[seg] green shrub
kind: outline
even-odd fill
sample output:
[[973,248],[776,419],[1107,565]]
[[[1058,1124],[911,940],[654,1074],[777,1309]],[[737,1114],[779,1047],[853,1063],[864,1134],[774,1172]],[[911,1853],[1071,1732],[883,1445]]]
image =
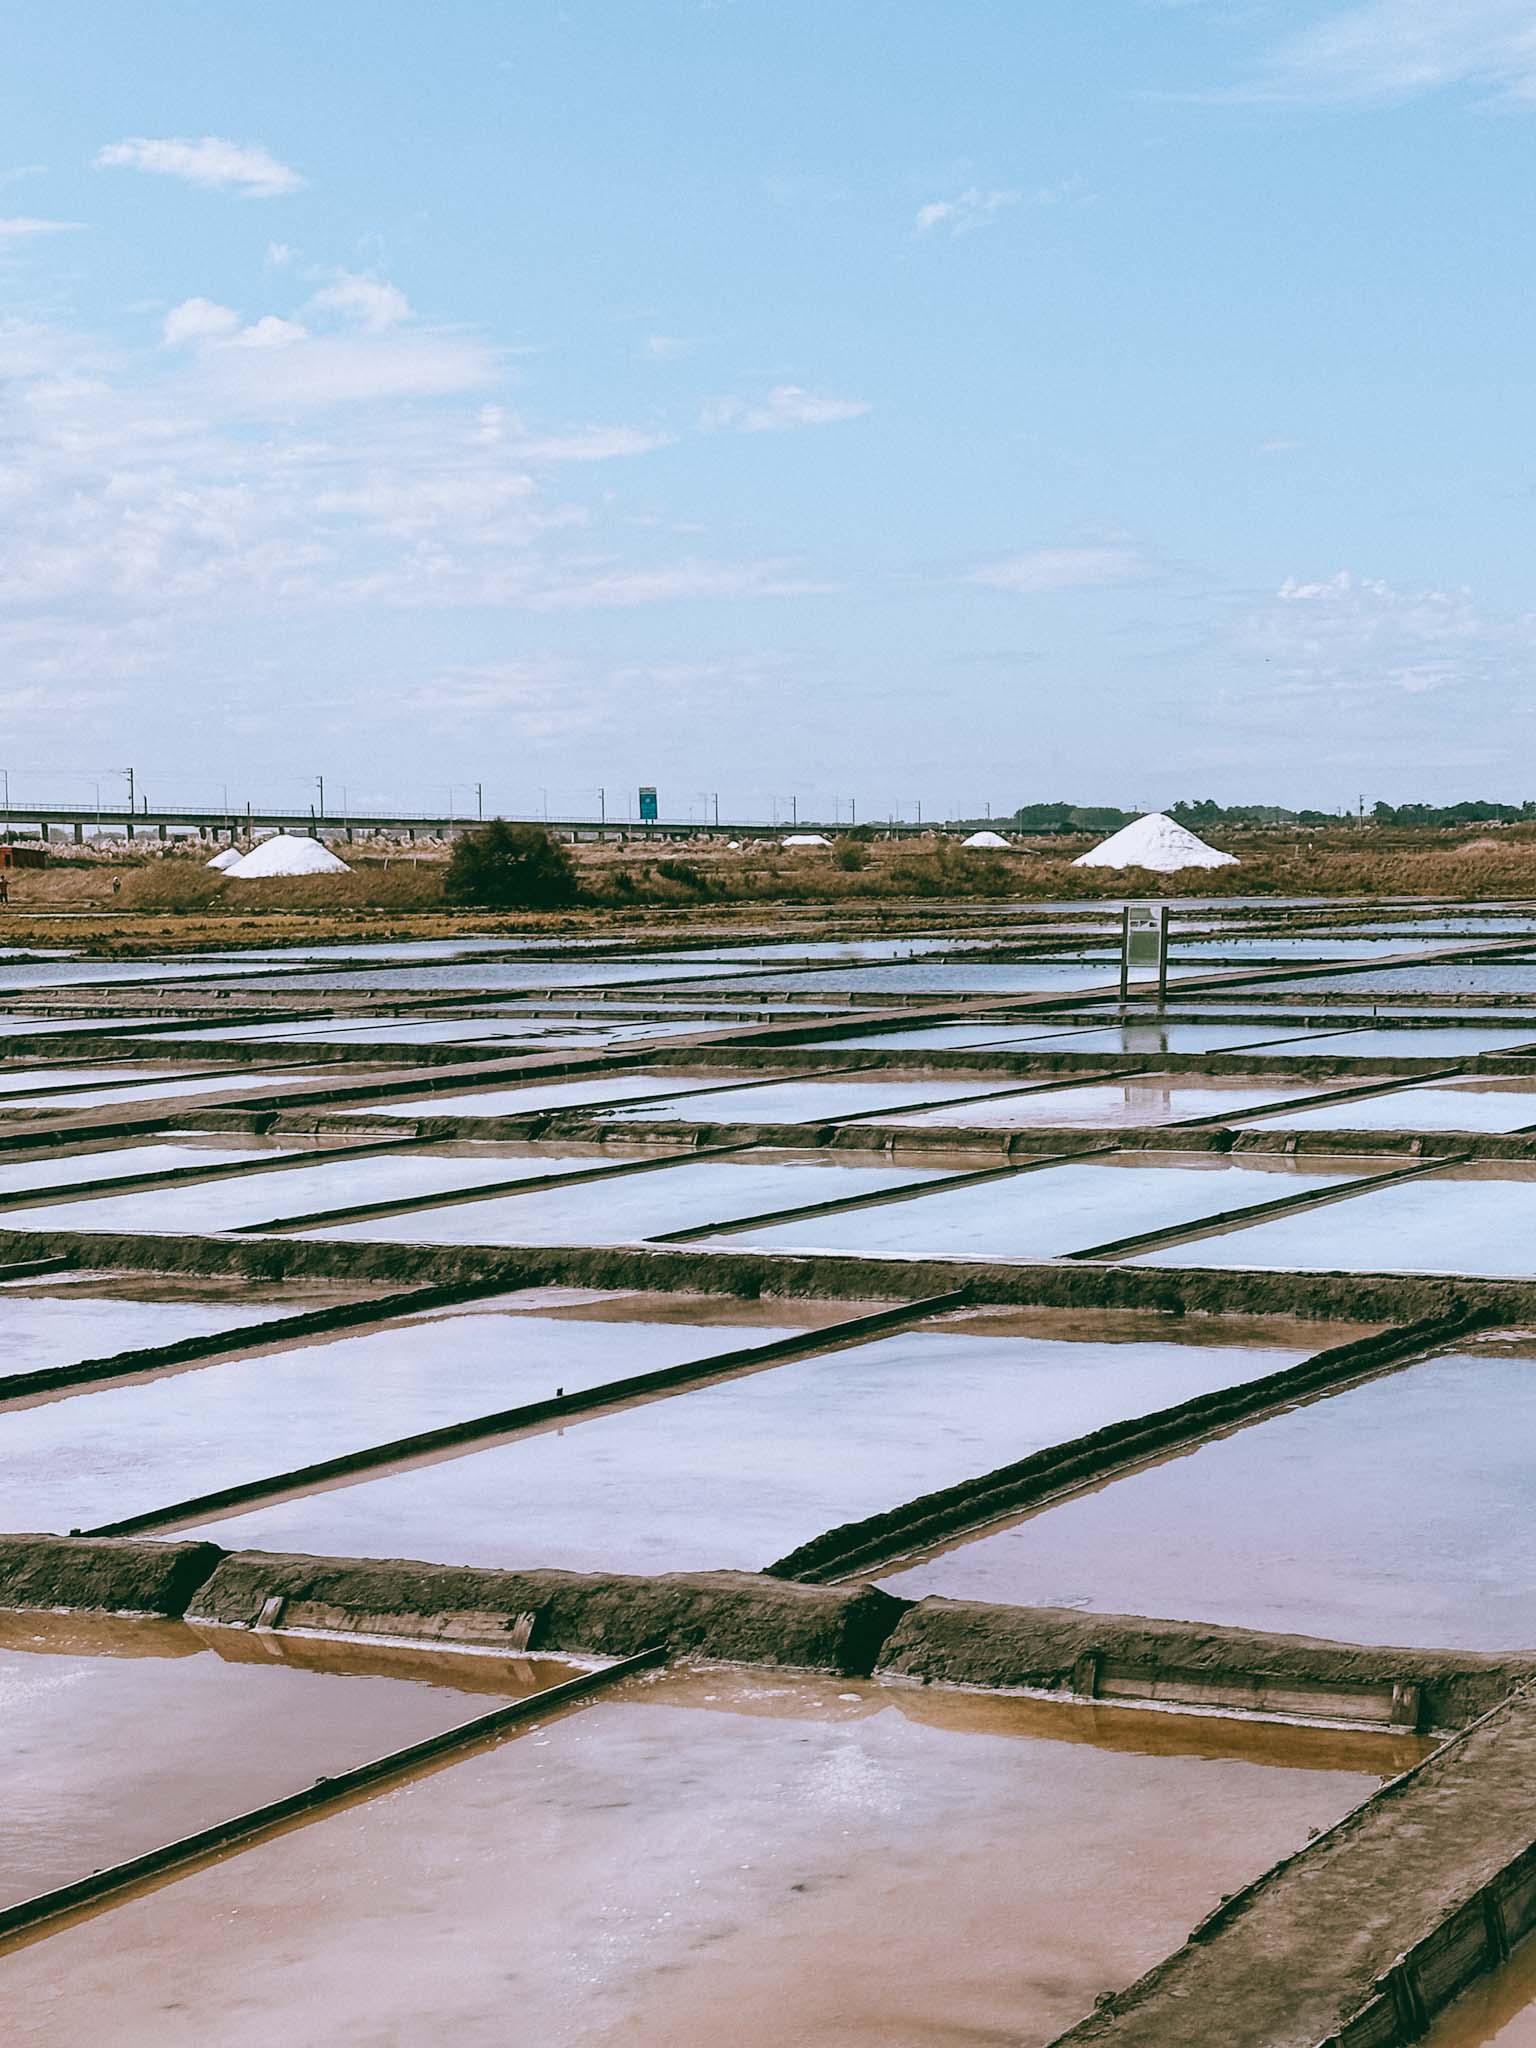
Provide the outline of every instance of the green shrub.
[[448,902],[499,908],[543,910],[571,904],[578,895],[576,872],[569,851],[541,827],[494,820],[455,841],[446,872],[443,891]]

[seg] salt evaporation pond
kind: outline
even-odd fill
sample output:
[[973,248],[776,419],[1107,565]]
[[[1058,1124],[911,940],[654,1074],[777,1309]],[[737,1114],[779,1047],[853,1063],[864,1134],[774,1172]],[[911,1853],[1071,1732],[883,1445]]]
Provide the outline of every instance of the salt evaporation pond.
[[1137,1054],[1187,1054],[1243,1048],[1264,1049],[1283,1044],[1287,1053],[1297,1048],[1309,1036],[1300,1022],[1288,1025],[1281,1020],[1266,1031],[1256,1024],[1175,1022],[1162,1024],[1133,1022],[1078,1029],[1019,1041],[1020,1049]]
[[910,2048],[916,2040],[998,2040],[1038,2048],[1177,1943],[1217,1901],[1345,1813],[1423,1746],[1316,1730],[1279,1730],[833,1680],[713,1672],[641,1681],[484,1751],[131,1899],[7,1959],[9,2001],[31,2048],[73,2048],[92,2037],[128,2048],[270,2048],[273,2039],[437,2042],[503,2048],[513,2010],[518,2038],[568,2048],[717,2048],[723,2034],[808,2048]]
[[0,1413],[0,1527],[68,1532],[159,1510],[177,1501],[464,1420],[791,1335],[824,1317],[803,1317],[787,1302],[746,1317],[694,1296],[692,1319],[649,1317],[645,1301],[629,1301],[624,1319],[537,1316],[514,1296],[452,1307],[370,1330],[349,1332],[158,1372],[152,1377],[58,1396]]
[[1118,1129],[1222,1118],[1349,1084],[1301,1081],[1273,1084],[1190,1073],[1127,1077],[1067,1087],[1036,1085],[1027,1092],[893,1116],[891,1122],[919,1128],[1031,1128]]
[[0,1285],[0,1393],[7,1378],[213,1335],[304,1313],[359,1297],[367,1288],[322,1282],[265,1282],[242,1276],[117,1275],[86,1272],[40,1276]]
[[721,1249],[844,1253],[853,1255],[989,1259],[1060,1258],[1134,1235],[1179,1227],[1221,1213],[1310,1192],[1327,1192],[1380,1169],[1351,1159],[1294,1159],[1254,1154],[1237,1159],[1217,1154],[1164,1155],[1156,1164],[1135,1153],[1113,1158],[1041,1166],[904,1200],[754,1227],[714,1239]]
[[148,1142],[117,1147],[41,1152],[10,1157],[0,1164],[0,1198],[12,1198],[35,1191],[156,1174],[234,1166],[262,1157],[262,1152],[235,1136],[220,1142]]
[[1423,1058],[1450,1061],[1473,1058],[1484,1052],[1510,1052],[1531,1044],[1536,1038],[1536,1018],[1530,1025],[1505,1027],[1447,1024],[1443,1027],[1405,1025],[1401,1027],[1329,1032],[1311,1038],[1304,1048],[1288,1046],[1287,1051],[1302,1050],[1308,1056]]
[[1518,1163],[1488,1162],[1439,1170],[1376,1189],[1365,1188],[1341,1204],[1260,1220],[1206,1237],[1131,1255],[1131,1263],[1225,1269],[1252,1268],[1316,1271],[1441,1273],[1510,1278],[1536,1275],[1536,1168]]
[[1183,1343],[1177,1322],[1129,1334],[1130,1318],[1109,1319],[1107,1336],[1094,1342],[1092,1313],[1077,1320],[1086,1338],[1071,1340],[1063,1320],[1040,1319],[1047,1335],[1030,1336],[1030,1318],[1016,1312],[906,1331],[486,1449],[248,1511],[213,1525],[226,1546],[365,1556],[405,1556],[444,1563],[630,1572],[763,1568],[832,1526],[897,1506],[913,1496],[977,1476],[1056,1441],[1288,1366],[1306,1355],[1306,1340],[1276,1343],[1238,1325],[1224,1344],[1219,1325],[1205,1342]]
[[[340,1079],[334,1068],[312,1066],[301,1070],[267,1070],[242,1066],[218,1072],[202,1072],[194,1078],[176,1079],[169,1076],[112,1087],[84,1088],[60,1094],[7,1096],[0,1100],[0,1113],[21,1109],[48,1109],[62,1115],[83,1108],[118,1105],[128,1107],[197,1095],[271,1093],[291,1085],[326,1080],[336,1085]],[[359,1067],[349,1071],[345,1078],[361,1080],[377,1078],[378,1069]]]
[[916,1082],[899,1077],[822,1080],[786,1080],[767,1085],[718,1089],[605,1111],[605,1121],[686,1121],[766,1125],[820,1122],[855,1116],[868,1116],[956,1097],[969,1102],[1007,1091],[1007,1082],[968,1083],[940,1074]]
[[481,1185],[613,1168],[614,1159],[599,1152],[465,1144],[454,1150],[377,1153],[275,1169],[269,1166],[194,1183],[82,1197],[3,1212],[4,1227],[19,1229],[202,1233],[247,1229],[325,1211],[474,1190]]
[[441,1092],[401,1099],[370,1101],[356,1105],[359,1114],[417,1118],[435,1116],[480,1117],[511,1116],[592,1106],[720,1088],[723,1080],[719,1072],[697,1075],[675,1070],[638,1071],[628,1070],[568,1079],[510,1081],[504,1085],[485,1085],[461,1093],[445,1087]]
[[1529,1448],[1536,1425],[1536,1358],[1528,1341],[1507,1351],[1472,1349],[1423,1363],[1259,1422],[883,1577],[892,1592],[1152,1616],[1357,1642],[1483,1651],[1536,1647],[1536,1479]]
[[318,1226],[295,1235],[352,1241],[422,1244],[523,1245],[586,1245],[632,1243],[675,1231],[700,1230],[737,1219],[824,1202],[884,1193],[946,1179],[954,1169],[930,1165],[856,1164],[837,1154],[756,1152],[751,1158],[685,1161],[642,1174],[606,1178],[588,1185],[485,1198],[387,1217]]
[[[495,1703],[459,1693],[448,1684],[308,1671],[268,1658],[229,1662],[182,1623],[74,1615],[0,1615],[0,1707],[6,1727],[0,1782],[6,1825],[0,1841],[0,1906],[10,1905],[156,1847],[486,1711]],[[500,1698],[515,1698],[571,1675],[571,1667],[552,1659],[490,1660]],[[13,2040],[28,2039],[29,2021],[13,2012]],[[122,2038],[106,2019],[98,2038]]]
[[1536,1124],[1536,1080],[1495,1078],[1411,1084],[1377,1095],[1243,1120],[1257,1127],[1293,1130],[1517,1132]]

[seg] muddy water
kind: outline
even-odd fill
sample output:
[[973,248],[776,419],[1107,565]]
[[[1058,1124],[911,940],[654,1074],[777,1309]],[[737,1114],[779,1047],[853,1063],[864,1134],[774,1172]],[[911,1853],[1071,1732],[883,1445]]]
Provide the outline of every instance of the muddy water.
[[1128,1342],[1123,1319],[1094,1341],[1095,1317],[1080,1319],[1086,1342],[1063,1337],[1059,1320],[1035,1338],[1026,1318],[978,1316],[894,1335],[479,1451],[259,1508],[219,1521],[215,1537],[229,1547],[411,1557],[446,1563],[647,1572],[714,1568],[761,1569],[826,1529],[986,1472],[1053,1442],[1287,1366],[1305,1355],[1305,1343],[1180,1342],[1180,1329],[1140,1327]]
[[1255,1154],[1239,1163],[1219,1155],[1193,1154],[1167,1164],[1141,1164],[1139,1157],[1039,1167],[1010,1176],[871,1207],[751,1229],[718,1239],[719,1248],[846,1252],[867,1255],[994,1259],[1058,1257],[1121,1238],[1307,1192],[1341,1186],[1372,1170],[1359,1161],[1298,1162]]
[[796,1333],[802,1326],[790,1304],[781,1304],[775,1319],[750,1325],[712,1322],[708,1298],[696,1297],[693,1320],[649,1320],[641,1303],[623,1320],[500,1314],[478,1303],[369,1330],[223,1359],[16,1407],[0,1416],[0,1528],[69,1531],[154,1510],[178,1500],[473,1417]]
[[1455,2002],[1423,2038],[1423,2048],[1536,2048],[1536,1943],[1527,1938],[1503,1969],[1482,1980]]
[[352,2048],[506,2048],[718,2048],[723,2037],[757,2048],[912,2048],[916,2042],[1042,2044],[1167,1951],[1226,1893],[1371,1793],[1387,1763],[1383,1749],[1273,1748],[1256,1730],[1249,1751],[1207,1748],[1203,1729],[1163,1718],[1155,1755],[1091,1709],[1079,1721],[1031,1702],[954,1700],[838,1681],[793,1683],[705,1673],[602,1699],[482,1753],[244,1851],[0,1959],[13,2040],[42,2048],[109,2038],[115,2048],[265,2048],[282,2039]]
[[569,1187],[443,1206],[402,1215],[318,1227],[296,1235],[351,1241],[423,1244],[599,1244],[632,1242],[675,1230],[702,1229],[741,1217],[941,1181],[947,1172],[931,1167],[851,1164],[836,1155],[809,1152],[791,1157],[764,1153],[750,1159],[685,1162],[648,1173]]
[[1131,1263],[1196,1267],[1452,1273],[1497,1277],[1536,1275],[1536,1167],[1491,1162],[1437,1172],[1352,1196],[1348,1202],[1267,1220],[1133,1256]]
[[[136,1854],[488,1710],[494,1701],[452,1688],[450,1661],[406,1680],[308,1670],[271,1659],[229,1662],[181,1623],[112,1621],[91,1626],[76,1617],[0,1616],[0,1711],[7,1735],[0,1753],[0,1802],[7,1818],[0,1839],[0,1903],[8,1904]],[[499,1697],[513,1698],[569,1675],[569,1667],[546,1659],[496,1660]]]
[[1259,1423],[884,1576],[883,1583],[906,1598],[931,1594],[1212,1622],[1368,1643],[1480,1650],[1524,1650],[1536,1646],[1536,1479],[1528,1451],[1536,1425],[1536,1358],[1468,1352],[1422,1364]]
[[468,1144],[453,1151],[381,1153],[223,1178],[204,1183],[105,1194],[3,1212],[5,1228],[208,1233],[282,1222],[290,1217],[438,1193],[447,1196],[483,1185],[610,1166],[613,1162],[599,1155]]

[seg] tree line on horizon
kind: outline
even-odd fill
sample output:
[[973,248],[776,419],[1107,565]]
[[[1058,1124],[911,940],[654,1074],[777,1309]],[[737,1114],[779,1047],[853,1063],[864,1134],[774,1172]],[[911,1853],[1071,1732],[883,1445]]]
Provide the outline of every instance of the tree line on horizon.
[[[1178,801],[1168,806],[1166,814],[1191,830],[1228,825],[1341,825],[1359,821],[1357,812],[1347,810],[1292,809],[1276,805],[1223,805],[1210,798]],[[1413,803],[1396,806],[1378,800],[1367,815],[1377,825],[1439,827],[1536,821],[1536,801],[1529,800],[1517,805],[1470,799],[1446,807]],[[1063,802],[1022,805],[1012,815],[1012,824],[1017,831],[1033,835],[1091,832],[1103,834],[1120,829],[1143,813],[1106,806],[1078,806]]]

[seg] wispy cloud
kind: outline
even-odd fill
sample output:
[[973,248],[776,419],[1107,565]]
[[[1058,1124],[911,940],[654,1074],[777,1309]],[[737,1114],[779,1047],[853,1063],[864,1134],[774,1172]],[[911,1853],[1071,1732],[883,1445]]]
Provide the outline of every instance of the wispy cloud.
[[500,405],[489,405],[480,412],[475,438],[482,445],[500,447],[528,462],[592,462],[642,454],[669,444],[673,437],[668,433],[616,424],[592,424],[562,432],[539,432],[529,429],[517,414]]
[[762,400],[748,400],[734,397],[712,401],[704,410],[701,423],[709,430],[729,429],[748,433],[776,431],[841,422],[867,414],[874,408],[866,401],[815,393],[794,384],[774,387]]
[[354,321],[370,332],[380,332],[411,318],[412,310],[406,295],[394,285],[369,276],[344,272],[332,283],[315,294],[309,303],[315,310],[339,314]]
[[1232,650],[1241,666],[1262,669],[1265,694],[1299,698],[1415,695],[1452,688],[1516,684],[1525,691],[1536,671],[1536,616],[1489,611],[1467,587],[1407,588],[1342,570],[1322,579],[1287,578],[1270,597],[1237,616],[1232,633]]
[[1272,48],[1241,97],[1350,103],[1396,101],[1462,84],[1519,101],[1536,101],[1536,9],[1529,0],[1367,0],[1337,11]]
[[967,572],[961,581],[1005,592],[1030,595],[1080,588],[1105,588],[1141,580],[1149,573],[1149,563],[1139,551],[1125,546],[1093,545],[1035,549],[989,561]]
[[1074,177],[1032,190],[971,187],[950,198],[930,202],[917,209],[912,232],[919,237],[940,233],[954,237],[966,236],[994,224],[1001,214],[1014,207],[1049,208],[1091,200],[1080,179]]
[[244,145],[208,135],[198,140],[132,137],[101,148],[94,161],[97,168],[128,168],[151,174],[171,176],[208,189],[237,191],[247,196],[267,198],[287,195],[300,189],[305,182],[299,174],[258,145]]
[[0,247],[56,234],[80,231],[85,224],[79,222],[21,216],[0,219]]
[[914,232],[922,236],[941,229],[956,236],[971,233],[992,223],[1001,212],[1019,204],[1024,196],[1020,191],[971,187],[951,199],[929,202],[918,209],[914,223]]
[[678,360],[692,353],[698,344],[694,339],[663,334],[653,334],[646,337],[642,344],[642,351],[650,360],[661,361]]

